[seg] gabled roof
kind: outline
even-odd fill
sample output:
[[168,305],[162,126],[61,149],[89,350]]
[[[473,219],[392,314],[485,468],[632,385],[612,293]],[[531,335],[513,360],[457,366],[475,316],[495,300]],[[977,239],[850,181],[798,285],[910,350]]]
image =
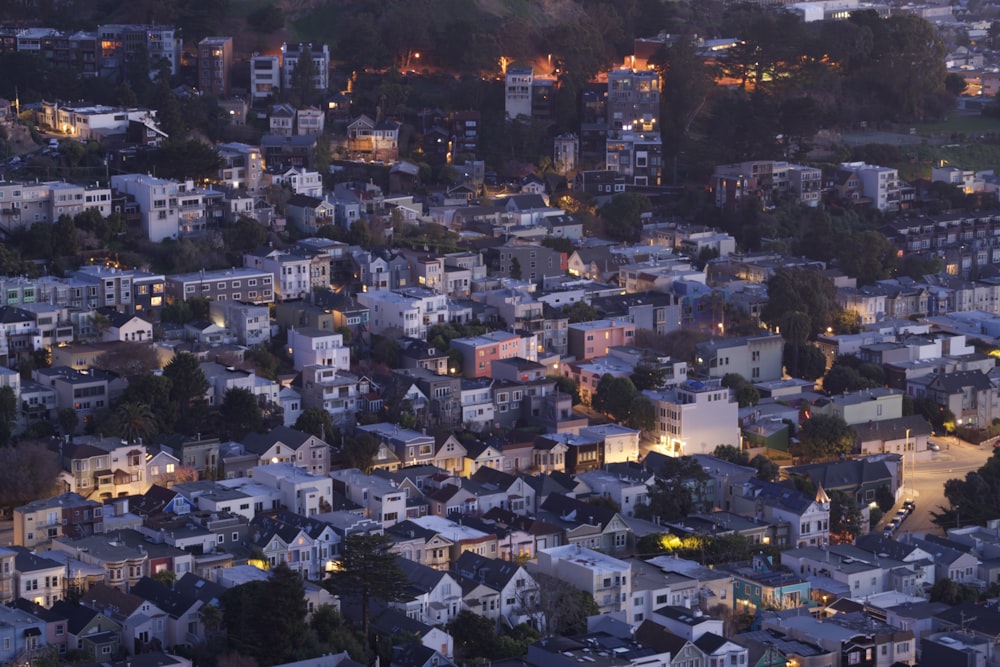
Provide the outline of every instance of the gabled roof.
[[[125,592],[101,582],[90,587],[85,594],[85,600],[90,606],[101,610],[109,617],[121,623],[131,616],[148,598],[139,592],[135,592],[135,586],[132,593]],[[154,600],[148,600],[154,604],[157,604]]]
[[181,578],[174,583],[174,590],[185,597],[199,600],[207,604],[218,604],[221,600],[222,596],[226,589],[220,585],[189,572],[184,574]]
[[102,615],[100,612],[82,604],[77,605],[65,600],[59,600],[51,606],[50,610],[64,616],[67,620],[67,629],[70,634],[77,634],[80,632],[98,616]]
[[541,509],[551,513],[563,520],[583,524],[598,524],[603,530],[618,514],[615,510],[599,505],[593,504],[563,495],[555,494],[550,494],[541,505]]
[[411,560],[401,558],[397,560],[399,566],[410,585],[424,593],[429,592],[438,586],[441,581],[448,572],[441,571]]
[[250,433],[243,439],[242,443],[248,451],[257,454],[263,454],[278,443],[296,450],[308,441],[313,435],[285,426],[278,426],[265,433]]
[[160,582],[147,576],[139,580],[131,589],[134,594],[143,598],[154,604],[173,618],[178,618],[190,610],[195,603],[196,599],[183,594],[175,589],[169,588]]
[[662,625],[648,619],[643,621],[635,631],[635,639],[645,646],[649,646],[662,653],[669,653],[672,659],[689,643],[687,639],[673,633]]
[[453,565],[453,570],[458,574],[468,579],[481,582],[500,592],[522,568],[516,562],[487,558],[471,551],[465,551]]

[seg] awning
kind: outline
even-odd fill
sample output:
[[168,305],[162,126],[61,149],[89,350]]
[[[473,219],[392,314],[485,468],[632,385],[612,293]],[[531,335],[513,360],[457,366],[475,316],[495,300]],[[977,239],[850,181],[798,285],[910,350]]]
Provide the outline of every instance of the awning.
[[36,627],[27,627],[24,632],[24,636],[28,637],[41,636],[41,630]]

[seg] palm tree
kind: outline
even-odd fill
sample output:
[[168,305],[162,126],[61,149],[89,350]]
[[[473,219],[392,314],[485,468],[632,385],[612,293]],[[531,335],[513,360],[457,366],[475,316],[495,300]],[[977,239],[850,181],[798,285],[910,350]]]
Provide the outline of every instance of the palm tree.
[[126,402],[118,406],[116,413],[120,436],[131,444],[143,438],[148,440],[159,430],[156,418],[149,406],[139,402]]

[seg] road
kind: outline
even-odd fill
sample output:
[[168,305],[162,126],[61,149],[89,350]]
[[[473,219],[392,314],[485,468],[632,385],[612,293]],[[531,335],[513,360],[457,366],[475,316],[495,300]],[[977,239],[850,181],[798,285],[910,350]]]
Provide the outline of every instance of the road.
[[[944,484],[951,478],[964,478],[967,472],[978,470],[992,453],[992,447],[979,447],[954,438],[942,438],[938,437],[934,439],[941,442],[943,448],[938,452],[928,452],[922,456],[929,454],[929,458],[913,462],[907,458],[904,474],[904,489],[903,498],[913,498],[916,502],[916,509],[904,522],[896,534],[907,532],[944,534],[943,530],[933,523],[931,513],[941,506],[948,507],[948,503],[944,495]],[[901,508],[901,503],[886,516],[890,520],[896,509]]]

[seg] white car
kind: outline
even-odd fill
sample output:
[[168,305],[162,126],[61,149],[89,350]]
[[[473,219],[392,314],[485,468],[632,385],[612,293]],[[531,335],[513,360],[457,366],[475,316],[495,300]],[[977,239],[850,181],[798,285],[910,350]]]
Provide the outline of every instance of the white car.
[[939,444],[935,442],[929,440],[928,445],[928,449],[932,451],[936,452],[940,451],[941,448]]

